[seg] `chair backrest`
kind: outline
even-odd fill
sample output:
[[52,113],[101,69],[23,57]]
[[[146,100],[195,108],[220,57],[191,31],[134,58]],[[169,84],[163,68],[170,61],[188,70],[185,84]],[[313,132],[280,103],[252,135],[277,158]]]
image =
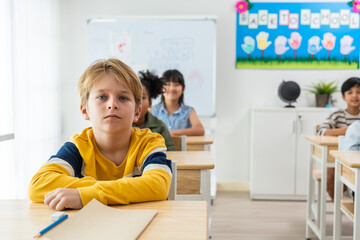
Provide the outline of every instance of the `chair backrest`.
[[177,181],[177,166],[175,161],[172,161],[172,179],[170,188],[168,196],[168,200],[176,200],[176,195],[177,183],[176,185]]
[[186,151],[187,149],[186,139],[186,135],[182,135],[180,136],[173,136],[172,138],[177,152],[178,151]]

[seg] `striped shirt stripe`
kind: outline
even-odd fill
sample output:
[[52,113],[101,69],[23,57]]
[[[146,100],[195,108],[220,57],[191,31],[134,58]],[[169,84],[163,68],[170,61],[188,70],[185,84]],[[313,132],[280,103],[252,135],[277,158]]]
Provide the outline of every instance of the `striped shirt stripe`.
[[321,124],[318,130],[318,135],[324,135],[326,130],[328,129],[332,129],[343,128],[348,126],[357,120],[360,120],[360,113],[357,115],[353,115],[349,114],[346,110],[338,110],[334,112],[330,114],[330,115],[326,120],[326,121]]

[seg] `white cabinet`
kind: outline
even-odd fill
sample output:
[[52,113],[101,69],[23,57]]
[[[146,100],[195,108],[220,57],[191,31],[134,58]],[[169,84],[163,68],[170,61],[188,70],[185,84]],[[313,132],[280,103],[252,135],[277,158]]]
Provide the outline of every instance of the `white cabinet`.
[[290,109],[282,108],[273,108],[269,109],[259,108],[252,109],[251,120],[251,150],[250,183],[250,194],[252,199],[306,199],[307,190],[309,153],[309,145],[304,136],[314,134],[315,124],[320,124],[329,115],[332,110],[324,108],[294,108]]

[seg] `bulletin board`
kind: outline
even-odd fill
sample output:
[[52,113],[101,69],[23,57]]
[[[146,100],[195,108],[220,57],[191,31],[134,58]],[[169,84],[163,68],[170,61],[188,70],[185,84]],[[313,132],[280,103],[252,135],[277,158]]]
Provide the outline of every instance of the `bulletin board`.
[[302,3],[298,2],[252,2],[251,5],[250,9],[246,10],[249,6],[246,2],[243,9],[241,5],[242,10],[236,12],[237,16],[236,21],[236,68],[240,69],[244,68],[249,69],[255,68],[262,69],[359,69],[360,29],[359,13],[346,2],[306,2]]
[[[125,62],[137,72],[141,70],[149,70],[161,76],[163,72],[169,69],[177,69],[184,75],[186,87],[184,97],[185,104],[194,108],[199,116],[214,116],[215,112],[216,56],[216,17],[210,16],[178,17],[152,17],[132,17],[103,19],[88,19],[89,51],[90,61],[104,58],[115,57]],[[159,99],[153,101],[153,104],[159,103]]]

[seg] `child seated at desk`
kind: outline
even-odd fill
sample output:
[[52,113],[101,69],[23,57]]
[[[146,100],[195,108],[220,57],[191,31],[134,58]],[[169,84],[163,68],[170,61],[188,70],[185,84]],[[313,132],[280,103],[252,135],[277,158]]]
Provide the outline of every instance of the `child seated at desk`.
[[176,149],[174,143],[166,126],[163,122],[154,116],[148,110],[152,104],[152,99],[156,99],[159,95],[163,93],[163,83],[161,79],[148,71],[144,72],[140,71],[139,73],[139,77],[143,87],[142,105],[142,109],[138,121],[132,125],[142,129],[149,128],[152,132],[157,133],[163,136],[168,151],[175,151]]
[[205,132],[204,128],[199,119],[194,109],[191,107],[184,104],[184,97],[185,83],[183,75],[177,70],[168,70],[163,73],[163,79],[165,83],[165,91],[161,98],[161,103],[152,107],[152,114],[164,122],[168,128],[171,136],[187,135],[188,136],[203,136]]
[[[330,114],[330,115],[325,122],[321,124],[318,130],[318,135],[333,136],[345,135],[346,132],[349,125],[355,121],[360,119],[360,78],[354,77],[348,79],[342,84],[341,91],[343,100],[347,103],[347,109],[340,109]],[[327,168],[327,191],[332,200],[334,199],[334,168]]]
[[345,135],[347,127],[356,120],[360,120],[360,78],[352,77],[345,81],[341,87],[341,91],[343,100],[347,103],[347,109],[340,109],[330,114],[330,115],[325,122],[321,124],[318,130],[318,135],[333,136]]
[[106,60],[100,60],[90,65],[80,78],[78,84],[81,100],[80,110],[85,120],[89,120],[92,126],[83,130],[82,133],[73,135],[70,141],[65,143],[60,149],[57,154],[53,156],[40,169],[31,180],[28,191],[30,199],[35,202],[42,202],[57,210],[62,210],[66,208],[77,209],[81,208],[94,198],[105,204],[124,204],[147,201],[166,200],[169,191],[172,177],[171,166],[171,161],[166,159],[166,149],[164,140],[158,133],[153,133],[148,129],[133,128],[132,123],[138,120],[141,110],[142,86],[138,78],[131,68],[116,58]]

